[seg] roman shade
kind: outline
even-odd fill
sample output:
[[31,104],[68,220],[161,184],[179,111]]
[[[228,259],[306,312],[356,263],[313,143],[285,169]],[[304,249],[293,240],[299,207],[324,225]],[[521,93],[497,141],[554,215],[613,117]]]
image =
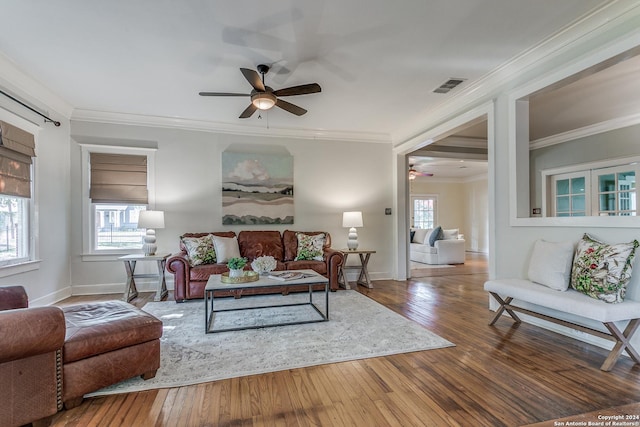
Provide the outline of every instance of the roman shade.
[[8,123],[0,121],[0,194],[27,198],[31,198],[31,171],[32,157],[35,157],[35,140],[34,135]]
[[90,153],[90,168],[91,172],[90,189],[90,197],[93,203],[148,204],[147,178],[147,157],[143,155],[109,154],[104,153]]

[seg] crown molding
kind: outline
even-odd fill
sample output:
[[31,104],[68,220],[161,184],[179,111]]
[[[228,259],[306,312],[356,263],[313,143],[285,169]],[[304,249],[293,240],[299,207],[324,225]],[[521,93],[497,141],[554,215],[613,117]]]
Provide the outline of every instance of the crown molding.
[[[4,54],[0,53],[0,87],[31,106],[47,115],[53,116],[60,114],[66,119],[70,118],[73,110],[72,106],[40,82],[36,80],[18,66]],[[57,114],[52,114],[53,110]]]
[[287,138],[311,139],[379,143],[391,143],[390,135],[370,132],[330,131],[317,129],[271,128],[258,127],[247,125],[234,125],[228,123],[172,117],[155,116],[103,111],[84,109],[75,109],[70,120],[82,122],[96,122],[114,124],[134,125],[143,126],[213,132],[227,134]]
[[570,141],[595,135],[639,124],[640,122],[640,113],[632,115],[613,119],[569,131],[530,141],[530,150],[534,150]]
[[[434,137],[432,132],[433,128],[459,114],[463,111],[480,102],[485,102],[520,76],[531,70],[540,63],[550,60],[561,55],[579,43],[587,43],[606,32],[611,31],[620,38],[637,30],[637,26],[629,22],[640,17],[640,3],[632,0],[613,0],[578,19],[562,30],[516,56],[469,85],[461,88],[448,99],[428,110],[423,111],[422,117],[430,117],[427,122],[408,124],[404,127],[405,131],[396,132],[391,135],[394,146],[404,146],[408,143],[418,143]],[[620,34],[619,28],[624,30],[626,24],[629,28],[625,34]]]

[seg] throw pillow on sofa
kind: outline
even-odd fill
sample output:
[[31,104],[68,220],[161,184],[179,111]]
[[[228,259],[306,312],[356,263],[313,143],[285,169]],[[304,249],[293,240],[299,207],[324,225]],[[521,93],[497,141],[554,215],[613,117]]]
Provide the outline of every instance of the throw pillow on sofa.
[[223,237],[212,235],[218,263],[226,263],[229,259],[234,258],[241,258],[237,237]]
[[323,249],[326,239],[325,234],[308,235],[303,233],[298,233],[296,234],[298,241],[298,248],[297,255],[295,259],[296,261],[303,260],[311,260],[322,261],[324,260]]
[[426,244],[428,243],[428,240],[426,240],[431,232],[432,232],[432,229],[414,229],[414,234],[412,238],[411,243]]
[[444,237],[443,232],[441,226],[437,226],[431,233],[428,238],[428,242],[430,246],[434,246],[436,241],[438,240],[442,240]]
[[216,263],[216,254],[213,240],[213,236],[210,234],[202,237],[182,237],[181,240],[186,250],[189,263],[192,267],[203,264]]
[[591,297],[611,303],[618,303],[624,300],[627,285],[630,279],[632,271],[632,262],[639,244],[636,239],[629,243],[607,244],[599,241],[585,233],[583,237],[578,243],[574,258],[571,279],[571,287]]

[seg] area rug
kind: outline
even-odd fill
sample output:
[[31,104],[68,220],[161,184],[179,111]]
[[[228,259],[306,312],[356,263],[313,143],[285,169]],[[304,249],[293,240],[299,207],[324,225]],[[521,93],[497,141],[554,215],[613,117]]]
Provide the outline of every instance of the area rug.
[[[200,300],[178,304],[173,302],[149,302],[142,308],[162,320],[164,325],[161,341],[161,366],[155,378],[145,381],[137,377],[100,390],[87,396],[132,392],[152,389],[176,387],[230,378],[324,364],[454,346],[453,344],[354,290],[342,290],[330,294],[329,322],[324,322],[208,334],[204,333],[204,302]],[[245,297],[238,300],[224,299],[216,309],[244,304],[255,305],[286,303],[308,299],[308,293],[297,294]],[[237,319],[226,318],[226,322],[236,324],[249,318],[270,316],[262,309],[233,312]],[[314,299],[320,309],[324,310],[324,293],[315,292]]]

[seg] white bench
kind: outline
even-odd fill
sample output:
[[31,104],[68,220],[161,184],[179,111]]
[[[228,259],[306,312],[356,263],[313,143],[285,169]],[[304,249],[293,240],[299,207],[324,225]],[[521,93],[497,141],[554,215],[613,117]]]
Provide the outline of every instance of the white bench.
[[[500,305],[489,325],[494,325],[502,315],[506,311],[517,324],[521,322],[516,312],[522,313],[597,336],[614,341],[615,345],[601,367],[602,371],[610,371],[624,350],[636,363],[640,363],[640,357],[630,343],[631,338],[640,324],[640,302],[633,301],[628,299],[620,303],[612,304],[595,299],[572,289],[562,292],[522,279],[499,279],[485,282],[484,289],[490,293]],[[540,313],[531,308],[525,308],[515,304],[519,301],[524,302],[593,320],[602,322],[609,333]],[[623,333],[614,322],[627,322]]]

